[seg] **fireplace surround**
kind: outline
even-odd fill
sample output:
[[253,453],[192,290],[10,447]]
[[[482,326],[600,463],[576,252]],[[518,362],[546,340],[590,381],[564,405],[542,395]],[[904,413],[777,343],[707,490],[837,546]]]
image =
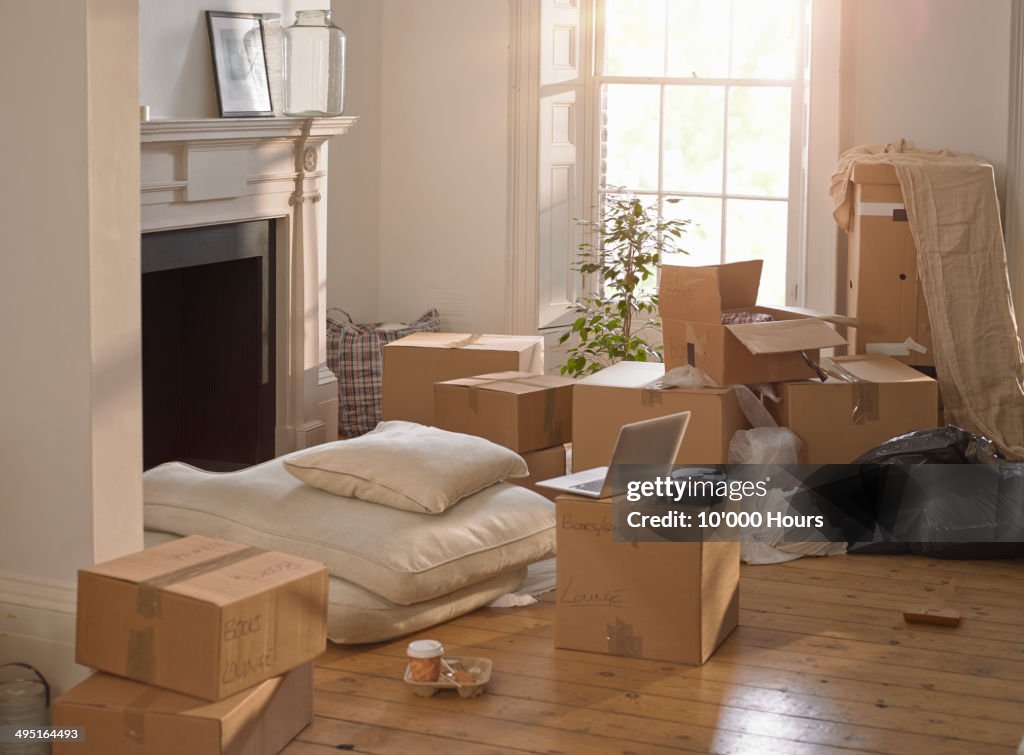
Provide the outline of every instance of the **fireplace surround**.
[[[274,310],[276,315],[272,328],[274,393],[273,402],[273,449],[275,456],[337,438],[337,383],[326,365],[326,266],[325,223],[321,199],[326,180],[324,145],[331,137],[344,134],[358,120],[353,117],[300,119],[300,118],[160,120],[141,123],[141,229],[143,233],[269,220],[276,263],[273,267]],[[147,259],[147,265],[159,264],[159,256]]]

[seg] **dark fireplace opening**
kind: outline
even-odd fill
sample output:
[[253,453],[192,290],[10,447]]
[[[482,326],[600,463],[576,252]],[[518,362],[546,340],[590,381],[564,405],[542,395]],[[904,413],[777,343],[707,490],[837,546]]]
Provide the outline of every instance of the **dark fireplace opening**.
[[274,221],[258,221],[148,233],[142,236],[142,273],[143,443],[145,470],[173,459],[218,472],[237,469],[271,459],[274,454],[275,402],[275,361]]

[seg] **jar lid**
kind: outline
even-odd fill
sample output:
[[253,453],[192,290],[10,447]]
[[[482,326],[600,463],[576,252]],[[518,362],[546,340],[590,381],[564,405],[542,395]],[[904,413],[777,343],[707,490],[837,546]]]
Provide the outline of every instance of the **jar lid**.
[[408,657],[425,659],[439,657],[443,656],[444,652],[443,646],[439,641],[433,640],[419,640],[411,642],[408,646],[407,651]]

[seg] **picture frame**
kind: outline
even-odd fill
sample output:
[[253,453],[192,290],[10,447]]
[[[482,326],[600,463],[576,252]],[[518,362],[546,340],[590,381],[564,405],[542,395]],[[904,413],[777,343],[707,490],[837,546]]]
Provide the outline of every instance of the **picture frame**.
[[213,11],[206,11],[206,15],[218,104],[221,117],[273,117],[274,113],[270,90],[262,20],[260,14]]

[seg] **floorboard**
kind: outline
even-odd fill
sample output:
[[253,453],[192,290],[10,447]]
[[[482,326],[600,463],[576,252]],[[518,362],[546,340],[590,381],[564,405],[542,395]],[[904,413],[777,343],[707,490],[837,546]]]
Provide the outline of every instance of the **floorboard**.
[[[446,692],[429,699],[417,697],[401,682],[406,641],[354,647],[331,646],[317,664],[315,720],[285,752],[289,755],[318,755],[326,752],[475,754],[512,753],[911,753],[1015,753],[1024,733],[1024,562],[948,562],[918,557],[845,556],[742,569],[740,626],[701,668],[553,648],[554,607],[550,599],[520,609],[482,609],[429,631],[453,654],[484,655],[495,661],[495,673],[486,695],[468,701]],[[906,625],[900,613],[904,607],[945,604],[957,608],[966,617],[959,628]]]

